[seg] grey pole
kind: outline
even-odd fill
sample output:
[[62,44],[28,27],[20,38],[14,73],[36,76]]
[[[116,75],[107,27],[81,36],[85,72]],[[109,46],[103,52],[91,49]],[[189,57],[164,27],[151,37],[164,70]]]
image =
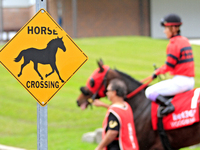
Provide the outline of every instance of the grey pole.
[[2,5],[3,1],[2,3],[3,0],[0,0],[0,41],[3,41],[3,3]]
[[[48,150],[48,114],[47,116],[48,112],[48,110],[47,112],[48,108],[47,105],[43,107],[38,103],[37,104],[37,150]],[[36,12],[37,12],[42,8],[46,9],[46,0],[36,0]]]
[[39,105],[41,104],[37,103],[37,150],[48,150],[48,122],[47,107],[48,109],[47,105],[43,107]]
[[72,0],[72,20],[73,24],[72,22],[73,26],[73,37],[76,38],[77,36],[77,0]]

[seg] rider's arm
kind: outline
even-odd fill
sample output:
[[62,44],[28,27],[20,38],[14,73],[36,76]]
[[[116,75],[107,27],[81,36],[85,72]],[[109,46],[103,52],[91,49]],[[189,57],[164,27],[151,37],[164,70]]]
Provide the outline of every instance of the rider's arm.
[[170,44],[169,46],[168,44],[167,51],[167,56],[165,64],[161,67],[156,70],[155,73],[156,75],[163,74],[164,74],[170,71],[174,71],[173,70],[177,63],[180,53],[180,51],[176,48],[175,44]]
[[159,68],[155,70],[155,74],[158,75],[167,73],[169,71],[167,65],[166,64],[164,65]]

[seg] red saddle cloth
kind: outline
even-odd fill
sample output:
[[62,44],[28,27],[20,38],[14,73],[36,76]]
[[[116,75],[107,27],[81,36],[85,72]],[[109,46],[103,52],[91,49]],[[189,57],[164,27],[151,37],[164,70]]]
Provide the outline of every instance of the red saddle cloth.
[[[200,92],[200,88],[196,88],[196,89],[191,90],[177,95],[173,98],[171,102],[175,106],[175,110],[173,113],[166,115],[168,116],[163,117],[163,125],[165,130],[170,130],[179,128],[191,125],[196,122],[199,122],[199,110]],[[158,120],[157,115],[158,104],[157,104],[154,102],[152,102],[152,110],[151,108],[152,125],[154,130],[157,130],[157,124]]]

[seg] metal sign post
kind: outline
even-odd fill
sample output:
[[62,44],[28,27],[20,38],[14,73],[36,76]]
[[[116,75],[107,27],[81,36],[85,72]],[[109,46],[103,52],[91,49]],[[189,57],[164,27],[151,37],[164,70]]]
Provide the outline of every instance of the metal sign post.
[[73,21],[72,20],[73,28],[73,34],[74,38],[77,38],[77,0],[72,0],[72,11],[73,9],[72,14],[72,19]]
[[48,109],[47,105],[43,107],[39,105],[41,104],[37,103],[37,150],[47,150],[48,148],[48,121],[47,117],[48,119],[47,115],[48,117],[47,112]]
[[[47,105],[43,107],[38,103],[37,104],[37,150],[48,150],[48,114],[47,116],[48,112],[48,107]],[[36,0],[36,12],[37,12],[42,8],[46,9],[46,0]]]
[[3,41],[3,2],[2,1],[4,0],[0,0],[0,42]]

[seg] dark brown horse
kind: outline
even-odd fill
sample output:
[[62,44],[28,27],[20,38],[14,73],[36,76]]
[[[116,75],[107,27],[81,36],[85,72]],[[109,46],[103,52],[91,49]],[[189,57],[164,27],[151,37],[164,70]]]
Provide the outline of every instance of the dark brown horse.
[[[152,128],[151,119],[151,101],[146,98],[144,93],[144,89],[134,96],[126,100],[130,105],[132,109],[134,115],[134,119],[136,130],[136,132],[139,144],[140,150],[164,150],[163,146],[160,139],[158,132],[153,130]],[[168,138],[172,148],[175,150],[177,150],[181,148],[186,147],[200,143],[200,123],[199,123],[192,124],[194,125],[173,130],[170,130],[166,131]],[[126,84],[128,88],[128,93],[130,93],[136,89],[142,84],[123,72],[116,70],[109,69],[107,72],[104,84],[107,86],[111,80],[115,78],[119,78],[123,80]],[[81,88],[82,93],[79,96],[77,100],[78,106],[82,107],[82,109],[86,108],[89,104],[88,99],[95,95],[86,86]],[[102,61],[98,61],[99,69],[99,73],[103,72],[104,70]],[[101,97],[98,94],[94,96]],[[90,84],[96,84],[91,82]]]

